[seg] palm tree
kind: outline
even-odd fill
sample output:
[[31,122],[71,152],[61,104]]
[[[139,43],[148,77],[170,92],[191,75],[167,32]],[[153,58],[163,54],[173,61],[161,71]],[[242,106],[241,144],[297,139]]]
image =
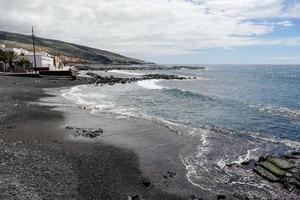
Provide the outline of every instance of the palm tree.
[[15,60],[16,60],[18,56],[17,55],[14,51],[6,51],[6,55],[8,60],[10,70],[12,70],[14,68],[13,64]]
[[8,62],[8,56],[6,55],[8,55],[6,51],[0,50],[0,62],[1,60],[4,64],[4,73],[6,70],[6,65]]

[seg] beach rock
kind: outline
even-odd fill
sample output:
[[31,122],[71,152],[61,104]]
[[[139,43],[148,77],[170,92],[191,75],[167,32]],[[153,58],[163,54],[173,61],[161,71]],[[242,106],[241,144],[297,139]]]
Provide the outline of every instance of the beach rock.
[[172,177],[176,176],[176,173],[174,172],[169,171],[167,172],[168,176],[172,178]]
[[295,159],[300,159],[300,153],[298,152],[294,152],[289,156]]
[[280,179],[268,171],[263,168],[259,166],[257,166],[257,167],[253,169],[257,174],[272,182],[278,182],[279,180]]
[[275,165],[268,161],[262,161],[264,162],[260,162],[259,165],[267,170],[276,176],[281,177],[283,177],[285,175],[285,171],[282,170]]
[[268,161],[275,165],[281,169],[286,170],[290,169],[294,166],[291,163],[285,160],[274,157],[268,157],[267,160]]
[[226,196],[224,195],[218,195],[217,198],[219,200],[226,199]]
[[130,196],[129,195],[128,200],[142,200],[142,197],[140,195],[136,194],[134,195]]
[[69,130],[73,131],[73,133],[74,137],[78,137],[81,136],[87,138],[95,138],[99,136],[103,133],[103,130],[101,129],[88,129],[72,127],[67,126],[66,129]]
[[150,187],[151,186],[151,182],[147,181],[143,180],[145,181],[142,181],[143,186],[146,187]]
[[[252,160],[239,166],[245,169],[251,169],[261,177],[271,182],[276,182],[281,184],[283,188],[291,192],[295,192],[300,195],[300,152],[294,152],[288,155],[280,156],[271,156],[261,157],[256,161]],[[254,162],[254,168],[252,166]]]
[[300,156],[300,152],[294,152],[290,155],[296,155]]
[[300,181],[295,178],[291,178],[289,181],[289,183],[293,185],[299,189],[300,189]]
[[202,200],[202,198],[195,196],[197,195],[191,194],[191,196],[190,194],[188,198],[191,200]]

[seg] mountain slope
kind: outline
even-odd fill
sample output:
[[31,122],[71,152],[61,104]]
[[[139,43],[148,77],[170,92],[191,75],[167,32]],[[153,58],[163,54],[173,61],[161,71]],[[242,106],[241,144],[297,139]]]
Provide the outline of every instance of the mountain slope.
[[[35,39],[37,51],[41,51],[42,50],[54,55],[60,56],[65,62],[74,63],[88,63],[111,64],[141,64],[146,62],[132,58],[127,57],[107,51],[97,49],[75,44],[55,40],[36,37]],[[32,51],[32,39],[30,35],[26,35],[22,34],[6,32],[0,31],[0,44],[4,44],[9,47],[13,47],[22,48]]]

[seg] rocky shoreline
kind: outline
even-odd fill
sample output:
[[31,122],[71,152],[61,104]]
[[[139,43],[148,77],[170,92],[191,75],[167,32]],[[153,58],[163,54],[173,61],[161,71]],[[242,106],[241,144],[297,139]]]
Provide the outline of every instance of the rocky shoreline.
[[251,170],[261,178],[271,183],[276,183],[281,185],[281,188],[297,195],[300,196],[300,152],[294,152],[287,155],[270,155],[263,157],[261,157],[257,160],[252,160],[245,162],[240,165],[234,164],[228,164],[227,167],[240,167],[245,169],[249,169]]
[[253,169],[257,174],[266,179],[272,182],[276,182],[281,183],[284,188],[291,192],[291,191],[295,191],[296,192],[300,195],[300,152],[294,152],[294,153],[284,156],[280,157],[270,156],[264,157],[259,159],[257,163],[255,163],[255,168]]

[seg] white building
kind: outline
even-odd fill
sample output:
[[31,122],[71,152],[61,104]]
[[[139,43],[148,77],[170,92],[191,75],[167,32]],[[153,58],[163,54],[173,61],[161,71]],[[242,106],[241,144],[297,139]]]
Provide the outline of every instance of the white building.
[[[32,63],[32,66],[34,69],[35,65],[34,63],[36,59],[36,66],[38,71],[58,70],[62,68],[63,68],[62,62],[59,58],[59,57],[52,56],[49,54],[45,52],[36,52],[35,59],[34,58],[34,53],[21,48],[9,48],[4,45],[1,44],[0,46],[0,50],[5,51],[12,51],[20,58],[24,58],[28,60]],[[4,68],[4,63],[0,62],[0,67],[3,68]]]
[[[35,56],[36,60],[36,66],[38,71],[46,71],[55,69],[54,63],[54,59],[51,56],[51,55],[45,52],[37,52]],[[34,54],[33,52],[29,52],[23,56],[32,63],[33,68],[34,66],[35,68],[34,59]]]

